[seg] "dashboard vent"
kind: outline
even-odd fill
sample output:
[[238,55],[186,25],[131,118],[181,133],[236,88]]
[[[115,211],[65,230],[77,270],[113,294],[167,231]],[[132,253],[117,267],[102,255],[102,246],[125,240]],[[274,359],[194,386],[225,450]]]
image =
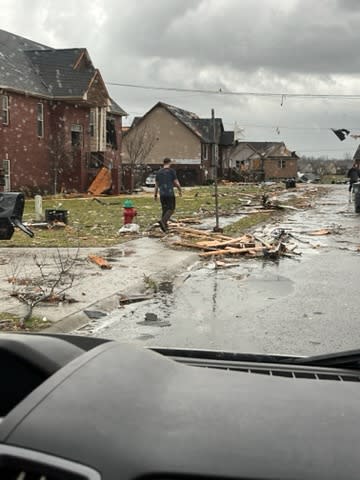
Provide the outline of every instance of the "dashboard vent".
[[222,362],[200,361],[192,359],[177,358],[176,360],[182,363],[192,366],[207,368],[241,372],[241,373],[267,375],[267,376],[291,378],[294,379],[304,379],[330,381],[351,382],[360,382],[360,374],[354,373],[350,371],[342,372],[344,371],[337,372],[332,369],[326,372],[326,369],[316,370],[314,368],[298,367],[291,367],[278,365],[270,367],[264,365],[256,367],[242,364],[241,366],[230,362]]
[[85,466],[56,457],[25,449],[4,445],[0,445],[0,476],[1,480],[101,480],[99,473]]

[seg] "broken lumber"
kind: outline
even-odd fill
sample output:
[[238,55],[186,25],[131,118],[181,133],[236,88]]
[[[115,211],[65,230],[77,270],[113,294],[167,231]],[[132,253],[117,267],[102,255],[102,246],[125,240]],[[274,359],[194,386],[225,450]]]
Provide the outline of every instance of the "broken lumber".
[[174,228],[174,229],[180,233],[185,232],[183,233],[188,233],[193,234],[199,236],[203,236],[207,237],[208,236],[212,238],[218,238],[224,240],[232,240],[233,237],[231,237],[219,234],[220,233],[215,233],[204,230],[200,230],[186,227],[178,226]]
[[254,243],[251,238],[247,235],[243,235],[243,236],[237,238],[233,238],[230,240],[222,241],[220,242],[216,240],[210,241],[201,241],[195,243],[199,246],[210,247],[220,247],[235,244],[241,244]]
[[255,247],[235,248],[229,248],[211,251],[200,253],[199,256],[204,257],[215,255],[237,254],[242,254],[246,253],[259,252],[264,250],[264,247],[260,246]]
[[89,254],[88,257],[90,261],[96,264],[102,268],[103,269],[111,269],[112,267],[104,258],[96,255]]
[[180,240],[173,242],[172,245],[182,246],[182,247],[199,249],[204,250],[214,250],[214,248],[210,246],[209,247],[205,246],[201,246],[193,243],[184,241],[183,240]]

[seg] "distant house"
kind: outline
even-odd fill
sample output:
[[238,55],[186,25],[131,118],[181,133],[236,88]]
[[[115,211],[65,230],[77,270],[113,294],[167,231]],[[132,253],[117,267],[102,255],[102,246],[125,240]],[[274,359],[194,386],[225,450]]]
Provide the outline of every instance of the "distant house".
[[357,148],[357,149],[353,157],[353,163],[357,163],[355,164],[360,165],[360,144]]
[[55,193],[61,190],[86,192],[90,183],[102,166],[109,167],[112,191],[117,193],[121,188],[120,162],[122,117],[127,114],[110,97],[99,70],[94,67],[86,48],[56,49],[32,41],[0,29],[0,104],[1,108],[0,131],[0,165],[5,175],[5,190],[21,190],[31,193],[42,192]]
[[224,145],[233,142],[233,132],[225,132],[221,118],[215,118],[215,137],[213,133],[213,124],[211,118],[201,118],[194,113],[159,101],[144,116],[135,118],[131,127],[124,135],[123,163],[125,178],[124,184],[129,184],[130,159],[128,146],[140,130],[143,134],[144,141],[151,139],[155,141],[153,147],[137,164],[138,170],[144,170],[144,166],[149,170],[154,171],[160,168],[165,157],[171,158],[180,180],[184,185],[201,184],[213,178],[215,165],[213,157],[213,150],[218,159],[218,173],[221,174],[222,168],[222,152]]
[[297,167],[298,156],[295,152],[288,149],[283,142],[253,142],[237,141],[231,146],[227,148],[224,163],[226,166],[226,172],[229,177],[237,177],[241,179],[252,181],[287,179],[287,178],[296,177],[298,168]]

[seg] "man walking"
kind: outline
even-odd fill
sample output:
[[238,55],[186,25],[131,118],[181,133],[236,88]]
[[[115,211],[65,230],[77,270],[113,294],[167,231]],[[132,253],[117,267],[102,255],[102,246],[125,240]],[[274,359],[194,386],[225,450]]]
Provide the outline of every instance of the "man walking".
[[356,163],[354,163],[352,167],[349,170],[347,176],[349,179],[350,180],[349,184],[349,188],[350,202],[351,200],[351,194],[353,186],[354,183],[358,182],[359,178],[359,169]]
[[154,197],[155,201],[157,199],[158,191],[160,192],[160,200],[162,208],[162,217],[159,224],[163,232],[166,232],[168,228],[167,223],[174,212],[175,211],[176,203],[174,191],[174,186],[178,189],[180,197],[182,194],[181,187],[177,177],[176,172],[171,166],[171,162],[170,158],[165,158],[163,161],[163,167],[156,173],[156,179]]

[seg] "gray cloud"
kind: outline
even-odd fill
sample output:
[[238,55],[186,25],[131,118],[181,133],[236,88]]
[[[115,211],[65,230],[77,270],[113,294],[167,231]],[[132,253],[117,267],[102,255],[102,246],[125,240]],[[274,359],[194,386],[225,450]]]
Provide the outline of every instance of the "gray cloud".
[[[50,0],[2,0],[2,11],[0,27],[40,42],[59,48],[80,46],[87,47],[95,65],[99,67],[105,80],[124,83],[245,91],[271,92],[360,93],[359,82],[360,58],[358,54],[360,10],[358,0],[170,0],[93,0],[89,3],[84,0],[55,2]],[[358,112],[358,101],[311,100],[301,101],[286,99],[282,108],[279,100],[203,95],[109,87],[111,94],[132,116],[142,114],[159,99],[194,111],[200,115],[209,116],[213,106],[230,129],[235,120],[246,126],[247,134],[254,140],[280,140],[274,127],[279,124],[293,128],[281,129],[281,139],[290,142],[293,149],[306,151],[328,146],[328,151],[351,152],[357,145],[341,143],[331,136],[327,127],[360,127]],[[313,132],[295,126],[315,126]],[[251,125],[269,125],[268,129]]]

